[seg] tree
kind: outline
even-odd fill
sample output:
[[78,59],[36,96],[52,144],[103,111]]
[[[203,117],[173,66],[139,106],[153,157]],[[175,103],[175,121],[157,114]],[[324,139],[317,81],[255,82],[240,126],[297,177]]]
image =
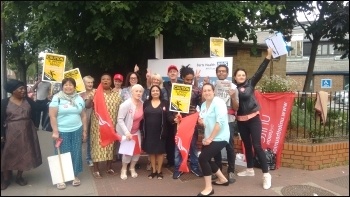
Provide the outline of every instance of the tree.
[[36,31],[42,39],[61,54],[67,55],[75,67],[79,67],[83,75],[93,73],[98,76],[103,72],[112,70],[124,73],[132,69],[136,62],[141,68],[145,68],[148,59],[154,59],[154,38],[162,34],[164,35],[164,58],[193,57],[193,48],[201,49],[202,54],[209,54],[209,37],[216,36],[228,38],[236,34],[240,40],[252,40],[256,41],[255,30],[259,17],[256,12],[273,14],[275,7],[267,2],[258,2],[206,1],[165,1],[161,2],[129,1],[95,1],[89,2],[45,1],[45,2],[32,2],[33,13],[36,17],[34,22]]
[[33,22],[34,16],[31,11],[31,2],[21,1],[17,2],[11,1],[4,1],[4,14],[1,16],[4,17],[5,23],[5,35],[6,57],[8,63],[18,74],[17,78],[21,80],[26,83],[26,72],[29,66],[33,63],[37,63],[38,53],[38,48],[40,40],[36,36],[31,30]]
[[[262,20],[267,25],[263,28],[270,28],[279,31],[284,32],[292,30],[295,25],[299,26],[304,30],[306,38],[312,43],[307,73],[303,89],[304,93],[311,91],[311,84],[314,68],[318,45],[321,39],[327,38],[334,43],[334,49],[343,50],[345,51],[349,49],[349,41],[346,37],[349,33],[349,2],[339,1],[286,1],[280,2],[273,2],[276,6],[277,4],[278,14],[272,14],[267,13],[262,16]],[[297,17],[297,12],[304,14],[307,19],[306,24],[299,21]]]

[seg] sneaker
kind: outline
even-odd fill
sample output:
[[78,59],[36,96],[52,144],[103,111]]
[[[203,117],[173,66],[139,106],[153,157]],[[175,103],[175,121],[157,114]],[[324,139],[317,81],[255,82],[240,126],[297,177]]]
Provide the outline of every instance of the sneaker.
[[236,181],[235,176],[236,175],[232,172],[229,172],[228,176],[228,180],[230,184],[234,183]]
[[267,173],[263,175],[263,188],[267,190],[268,189],[271,187],[271,180],[272,178],[270,173]]
[[248,170],[250,171],[246,170],[238,173],[236,174],[239,176],[255,176],[255,173],[253,169],[252,171]]
[[197,168],[195,169],[191,169],[191,172],[198,177],[203,177],[203,173]]
[[177,179],[184,173],[181,171],[175,171],[173,174],[173,179]]
[[90,160],[87,161],[88,166],[92,167],[93,166],[93,162]]

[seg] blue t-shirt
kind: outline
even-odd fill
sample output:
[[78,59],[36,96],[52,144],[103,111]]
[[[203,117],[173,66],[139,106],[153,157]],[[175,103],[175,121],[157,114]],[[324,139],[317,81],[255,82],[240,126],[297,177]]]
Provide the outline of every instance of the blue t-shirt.
[[225,141],[229,142],[230,134],[229,126],[228,122],[227,113],[227,108],[225,103],[222,99],[218,97],[214,97],[210,106],[207,110],[206,106],[206,102],[203,103],[201,107],[200,116],[203,120],[203,122],[205,126],[204,136],[206,137],[205,138],[211,137],[210,136],[214,128],[216,123],[218,123],[220,127],[220,129],[216,136],[214,137],[213,141]]
[[85,107],[85,103],[82,97],[78,95],[75,99],[76,106],[73,106],[68,100],[62,99],[58,99],[57,95],[53,96],[53,97],[49,107],[58,107],[57,119],[58,131],[61,132],[72,132],[77,130],[82,126],[81,113],[82,111]]

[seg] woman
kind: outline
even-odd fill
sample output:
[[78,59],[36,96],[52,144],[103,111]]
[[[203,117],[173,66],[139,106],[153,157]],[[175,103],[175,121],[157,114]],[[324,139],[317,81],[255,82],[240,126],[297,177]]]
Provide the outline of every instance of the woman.
[[144,101],[148,100],[148,99],[150,92],[150,87],[156,85],[160,87],[161,89],[162,98],[165,100],[168,100],[167,92],[165,88],[163,86],[163,80],[160,74],[155,73],[150,76],[146,75],[147,79],[147,81],[150,81],[150,86],[146,88],[148,89],[143,93],[142,100]]
[[[198,196],[208,196],[214,194],[214,191],[211,184],[215,185],[228,186],[229,182],[228,181],[221,171],[218,165],[213,161],[211,161],[212,158],[221,153],[221,150],[228,144],[230,137],[230,132],[228,122],[227,111],[227,107],[225,103],[222,99],[218,97],[214,97],[214,86],[208,83],[203,85],[202,90],[202,94],[205,100],[205,101],[201,106],[200,117],[198,121],[200,125],[204,126],[204,135],[202,151],[199,157],[199,161],[204,177],[205,183],[205,187],[203,191],[198,194]],[[213,172],[219,178],[212,183],[210,178]]]
[[138,74],[135,72],[131,72],[127,75],[124,88],[122,89],[121,96],[123,102],[130,98],[131,96],[131,89],[134,85],[139,83],[140,82],[140,78]]
[[[94,165],[93,164],[91,157],[91,151],[90,138],[91,118],[92,108],[85,108],[86,117],[87,131],[87,137],[86,141],[87,145],[87,149],[86,154],[87,154],[86,159],[87,163],[90,167]],[[89,75],[84,77],[83,76],[83,80],[85,88],[86,91],[80,94],[80,96],[86,101],[91,93],[92,92],[96,90],[93,87],[94,82],[94,78]]]
[[237,174],[239,176],[253,176],[255,175],[253,167],[254,165],[253,158],[252,145],[255,152],[260,160],[263,174],[263,188],[268,190],[271,186],[271,176],[268,171],[268,167],[266,157],[261,145],[261,140],[262,124],[260,119],[259,112],[260,107],[254,95],[254,90],[256,85],[261,78],[271,59],[272,49],[268,47],[267,52],[268,54],[252,78],[247,80],[247,75],[244,69],[237,69],[234,73],[234,79],[236,83],[239,94],[239,107],[237,113],[237,124],[246,152],[247,169],[244,171]]
[[144,123],[143,127],[144,135],[144,143],[143,150],[148,153],[151,164],[152,169],[152,173],[147,177],[150,179],[154,178],[156,175],[158,179],[163,179],[162,168],[164,155],[165,153],[165,144],[167,128],[167,120],[172,117],[168,112],[169,103],[163,99],[163,95],[161,93],[161,89],[158,85],[153,85],[150,89],[150,94],[149,98],[145,102],[143,106],[144,114]]
[[123,76],[120,74],[115,74],[113,79],[114,87],[112,90],[118,94],[120,97],[121,95],[123,79]]
[[[77,94],[76,89],[76,81],[72,78],[66,78],[62,80],[62,89],[59,93],[55,94],[49,106],[49,110],[50,122],[53,130],[52,133],[52,138],[56,140],[61,137],[62,141],[60,148],[60,152],[61,154],[69,152],[71,153],[72,160],[74,173],[75,178],[72,183],[73,186],[80,186],[80,181],[77,176],[82,172],[82,142],[86,141],[87,133],[86,114],[84,109],[85,105],[83,98]],[[56,184],[58,189],[65,189],[66,187],[65,182]],[[55,154],[57,154],[57,149],[55,149]]]
[[123,154],[122,159],[122,166],[120,178],[123,180],[127,180],[127,167],[130,162],[130,172],[132,177],[136,178],[138,175],[135,170],[135,166],[140,156],[141,149],[140,142],[141,142],[140,123],[143,118],[143,104],[141,100],[141,97],[143,93],[144,89],[140,84],[136,84],[131,87],[131,97],[121,104],[119,109],[116,128],[118,134],[122,136],[121,146],[123,146],[123,140],[133,140],[136,142],[135,145],[133,155],[129,155]]
[[5,143],[1,151],[1,168],[3,179],[1,182],[1,190],[5,190],[10,184],[10,172],[13,170],[18,170],[15,182],[21,186],[27,185],[27,181],[23,177],[23,172],[37,167],[42,164],[42,157],[36,128],[34,124],[35,113],[37,108],[35,102],[27,97],[25,84],[21,81],[10,79],[5,86],[6,92],[13,94],[8,98],[2,99],[1,104],[1,141]]
[[[116,92],[112,91],[111,84],[112,86],[112,77],[106,73],[101,76],[101,82],[96,91],[92,92],[89,97],[86,101],[87,108],[93,107],[93,111],[91,117],[91,137],[90,141],[91,145],[91,154],[93,162],[94,169],[93,170],[93,175],[97,180],[102,178],[100,172],[98,163],[101,162],[106,161],[107,167],[106,173],[110,175],[116,175],[112,167],[112,163],[114,155],[114,142],[116,138],[114,129],[116,124],[116,120],[118,112],[121,99]],[[105,130],[104,126],[99,124],[102,114],[105,120],[101,120],[106,121],[112,124],[105,124],[110,126],[107,130],[111,137],[104,138],[101,137]],[[102,146],[101,141],[106,142],[106,146]]]

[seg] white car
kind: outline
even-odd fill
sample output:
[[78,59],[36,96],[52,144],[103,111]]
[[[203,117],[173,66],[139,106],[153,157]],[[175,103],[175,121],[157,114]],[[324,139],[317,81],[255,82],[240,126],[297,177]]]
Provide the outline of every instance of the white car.
[[335,103],[340,104],[349,105],[349,84],[347,84],[344,89],[346,90],[336,91],[335,94],[334,99]]

